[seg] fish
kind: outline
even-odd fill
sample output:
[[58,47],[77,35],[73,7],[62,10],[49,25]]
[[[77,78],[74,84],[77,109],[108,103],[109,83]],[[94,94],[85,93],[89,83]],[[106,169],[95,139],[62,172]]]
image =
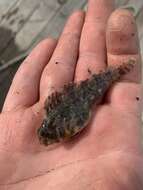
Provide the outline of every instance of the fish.
[[97,105],[101,104],[107,92],[115,82],[120,80],[122,76],[130,72],[133,68],[135,64],[135,60],[129,60],[129,61],[119,66],[110,66],[103,71],[97,74],[92,74],[90,78],[84,80],[77,83],[75,82],[71,82],[63,87],[63,89],[58,92],[56,91],[46,98],[44,109],[45,109],[45,115],[42,122],[40,128],[38,128],[37,132],[40,143],[46,146],[50,145],[55,143],[64,142],[70,139],[78,134],[87,127],[91,119],[93,105]]

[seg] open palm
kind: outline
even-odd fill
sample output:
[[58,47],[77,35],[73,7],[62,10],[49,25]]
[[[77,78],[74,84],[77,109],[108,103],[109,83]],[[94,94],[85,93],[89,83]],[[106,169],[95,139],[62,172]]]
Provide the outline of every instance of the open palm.
[[[142,159],[140,119],[140,109],[139,105],[140,99],[140,86],[139,82],[140,78],[140,58],[136,26],[133,16],[127,11],[123,10],[117,10],[108,18],[113,10],[113,0],[89,0],[88,10],[86,14],[81,11],[77,11],[71,15],[58,42],[52,39],[46,39],[37,46],[23,63],[16,74],[6,99],[0,118],[0,125],[1,129],[0,136],[0,189],[24,189],[28,190],[37,189],[43,190],[48,189],[59,190],[70,189],[68,190],[99,189],[138,189],[143,188],[141,182],[143,178],[141,165]],[[42,122],[43,114],[43,105],[46,97],[56,90],[60,90],[64,85],[74,80],[77,82],[85,79],[90,76],[90,72],[97,73],[105,68],[109,65],[121,64],[131,58],[136,59],[137,63],[136,67],[133,72],[112,87],[106,96],[103,104],[97,107],[93,111],[91,123],[81,135],[69,142],[46,147],[40,144],[36,132]]]

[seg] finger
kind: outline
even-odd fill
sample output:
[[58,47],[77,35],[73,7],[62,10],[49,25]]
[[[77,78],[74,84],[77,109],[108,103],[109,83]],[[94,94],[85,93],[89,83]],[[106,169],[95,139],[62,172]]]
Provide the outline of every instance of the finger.
[[80,52],[79,59],[76,70],[75,80],[79,81],[88,77],[90,73],[90,71],[94,73],[99,71],[105,68],[106,64],[106,50],[105,35],[106,23],[109,16],[114,7],[113,2],[115,1],[111,0],[89,0],[89,2],[87,14],[85,20],[81,37],[80,48]]
[[15,76],[7,96],[3,109],[3,111],[9,111],[18,107],[29,106],[33,105],[38,99],[39,87],[40,80],[42,72],[45,66],[48,62],[51,56],[56,45],[56,41],[52,39],[47,39],[40,43],[25,60],[18,70]]
[[119,9],[114,12],[109,19],[107,26],[107,31],[106,36],[108,63],[109,65],[122,64],[123,62],[127,62],[130,59],[135,59],[137,63],[134,70],[126,77],[126,81],[127,80],[135,82],[139,81],[141,76],[141,70],[139,46],[138,36],[136,24],[133,15],[128,11],[123,9]]
[[84,12],[80,11],[76,11],[76,12],[72,14],[68,21],[60,38],[56,48],[52,57],[49,63],[46,67],[43,73],[40,86],[40,92],[41,100],[43,101],[50,94],[56,89],[56,90],[60,90],[60,89],[64,84],[68,83],[73,80],[73,78],[75,67],[77,60],[81,31],[83,26],[84,18]]
[[119,111],[122,110],[122,112],[128,113],[132,113],[132,114],[136,115],[140,113],[141,113],[141,86],[140,84],[127,82],[123,81],[125,82],[121,82],[115,83],[117,84],[113,86],[107,95],[107,102],[112,104],[112,106],[115,106]]
[[140,95],[141,89],[139,84],[125,82],[126,79],[127,80],[131,82],[139,82],[140,80],[141,75],[140,62],[140,57],[139,46],[137,30],[136,26],[135,21],[131,13],[126,10],[119,9],[114,12],[109,19],[109,21],[107,27],[107,36],[106,34],[107,42],[107,46],[108,64],[111,65],[115,65],[121,64],[128,61],[130,59],[134,59],[136,60],[136,64],[134,70],[131,72],[123,79],[124,81],[117,84],[113,87],[107,97],[107,98],[112,104],[112,105],[116,106],[121,109],[123,110],[121,111],[131,112],[135,114],[139,113],[140,107],[139,109]]

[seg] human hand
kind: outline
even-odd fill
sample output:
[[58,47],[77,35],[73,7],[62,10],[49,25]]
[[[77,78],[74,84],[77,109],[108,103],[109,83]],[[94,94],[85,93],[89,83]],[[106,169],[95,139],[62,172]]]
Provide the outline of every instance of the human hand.
[[[23,189],[36,189],[44,190],[50,189],[62,190],[67,189],[72,190],[95,189],[131,189],[143,189],[142,181],[143,177],[142,163],[141,131],[140,126],[140,108],[138,98],[140,98],[140,87],[139,83],[140,77],[140,57],[136,26],[133,16],[128,12],[124,10],[117,10],[107,20],[113,9],[114,0],[89,0],[89,6],[86,17],[82,11],[75,12],[70,17],[58,42],[52,39],[45,40],[36,47],[20,67],[14,79],[6,99],[0,118],[0,125],[1,129],[0,136],[0,189],[12,189],[16,190]],[[89,76],[88,69],[94,73],[104,69],[109,65],[120,64],[129,59],[133,58],[137,60],[136,68],[125,78],[121,81],[116,83],[106,96],[105,102],[93,111],[93,117],[91,123],[83,133],[71,141],[64,144],[60,144],[47,147],[40,145],[36,132],[40,125],[43,117],[43,105],[46,97],[56,90],[60,90],[63,86],[71,81],[78,81],[83,80]]]

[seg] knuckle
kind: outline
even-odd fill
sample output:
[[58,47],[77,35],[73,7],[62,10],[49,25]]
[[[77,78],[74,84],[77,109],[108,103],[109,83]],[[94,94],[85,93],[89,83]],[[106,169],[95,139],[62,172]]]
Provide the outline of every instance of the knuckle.
[[78,32],[74,32],[68,31],[70,32],[64,32],[62,36],[63,39],[71,39],[71,41],[78,40],[80,39],[80,34]]

